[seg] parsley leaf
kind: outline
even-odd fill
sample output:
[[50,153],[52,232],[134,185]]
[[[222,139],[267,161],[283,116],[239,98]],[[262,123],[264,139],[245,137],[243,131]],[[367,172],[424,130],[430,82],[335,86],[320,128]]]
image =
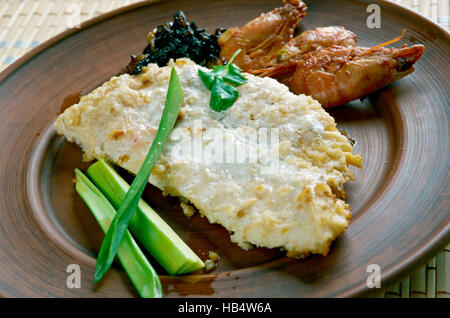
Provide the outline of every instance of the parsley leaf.
[[228,68],[228,72],[223,78],[225,82],[238,86],[242,85],[246,83],[247,83],[247,79],[241,74],[242,70],[239,67],[234,64],[227,64]]
[[208,72],[199,69],[198,73],[200,78],[207,89],[211,91],[210,108],[219,112],[227,109],[232,106],[239,96],[239,94],[235,86],[239,86],[247,83],[247,79],[241,74],[242,70],[232,62],[236,56],[240,53],[240,49],[234,53],[232,57],[226,65],[221,65],[213,67],[213,70]]
[[215,75],[211,72],[206,72],[200,69],[198,71],[199,76],[204,84],[208,90],[210,90],[212,89],[212,85],[214,81]]
[[233,86],[226,84],[223,79],[219,77],[215,77],[212,86],[211,92],[210,107],[214,110],[219,112],[227,109],[232,106],[237,99],[239,95],[237,89]]

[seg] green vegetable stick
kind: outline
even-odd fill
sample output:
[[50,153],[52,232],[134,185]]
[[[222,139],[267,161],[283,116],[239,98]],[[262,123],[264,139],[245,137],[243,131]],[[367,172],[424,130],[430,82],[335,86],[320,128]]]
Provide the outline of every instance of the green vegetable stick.
[[[142,244],[170,275],[185,274],[203,268],[204,265],[202,261],[184,242],[160,216],[142,199],[138,203],[136,211],[130,223],[130,230]],[[130,186],[114,169],[111,165],[102,160],[100,160],[90,166],[87,170],[88,175],[94,183],[104,194],[115,208],[119,207],[127,192]]]
[[[156,272],[146,258],[141,250],[132,237],[128,230],[126,232],[118,250],[118,257],[121,263],[141,297],[150,298],[157,298],[162,297],[162,290],[160,281]],[[79,170],[75,168],[76,180],[76,190],[87,205],[104,232],[106,233],[116,212],[109,202],[88,178]]]
[[152,170],[163,149],[163,148],[171,133],[175,124],[184,97],[180,81],[174,67],[172,69],[166,100],[158,131],[145,159],[140,169],[132,183],[113,220],[107,232],[102,244],[97,260],[94,276],[94,281],[97,282],[101,279],[111,266],[120,244],[126,232],[146,185]]

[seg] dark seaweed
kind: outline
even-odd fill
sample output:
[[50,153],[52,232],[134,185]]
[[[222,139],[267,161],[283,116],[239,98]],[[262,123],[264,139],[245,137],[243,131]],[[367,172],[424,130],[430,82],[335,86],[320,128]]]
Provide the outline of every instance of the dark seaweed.
[[174,17],[174,21],[157,27],[152,40],[144,50],[142,54],[138,56],[132,55],[132,59],[130,63],[126,68],[126,72],[133,75],[141,73],[143,67],[151,63],[155,63],[161,66],[166,66],[170,59],[189,58],[198,64],[205,66],[216,61],[219,57],[220,47],[217,42],[218,38],[226,29],[218,29],[212,34],[208,34],[204,28],[198,28],[195,22],[188,22],[185,15],[182,11],[178,11]]

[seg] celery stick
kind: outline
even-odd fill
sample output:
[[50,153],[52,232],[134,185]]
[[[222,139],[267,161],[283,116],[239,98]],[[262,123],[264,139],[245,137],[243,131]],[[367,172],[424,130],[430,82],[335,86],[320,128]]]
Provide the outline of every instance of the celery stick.
[[[127,231],[118,249],[118,257],[121,263],[131,280],[141,297],[150,298],[162,297],[162,290],[160,281],[158,275],[150,264],[137,244],[132,237],[129,231]],[[87,205],[104,232],[106,233],[116,213],[114,208],[104,196],[86,176],[79,170],[75,168],[76,180],[76,190]]]
[[[172,229],[145,201],[141,199],[130,223],[130,230],[150,253],[161,265],[169,274],[174,275],[186,274],[204,267],[204,263],[183,241]],[[108,199],[115,208],[119,207],[130,186],[109,164],[102,160],[99,160],[87,169],[87,173],[92,180]]]

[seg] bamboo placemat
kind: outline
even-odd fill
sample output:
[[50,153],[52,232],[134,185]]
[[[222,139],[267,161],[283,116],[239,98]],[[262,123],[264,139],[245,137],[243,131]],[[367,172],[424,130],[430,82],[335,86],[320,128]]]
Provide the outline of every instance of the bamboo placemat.
[[[105,12],[133,3],[139,2],[142,0],[0,0],[0,72],[10,64],[31,49],[55,35],[86,20]],[[377,297],[439,297],[450,298],[450,243],[447,247],[411,276],[382,293]],[[448,29],[450,25],[449,12],[449,0],[393,0],[417,11],[439,23]]]

